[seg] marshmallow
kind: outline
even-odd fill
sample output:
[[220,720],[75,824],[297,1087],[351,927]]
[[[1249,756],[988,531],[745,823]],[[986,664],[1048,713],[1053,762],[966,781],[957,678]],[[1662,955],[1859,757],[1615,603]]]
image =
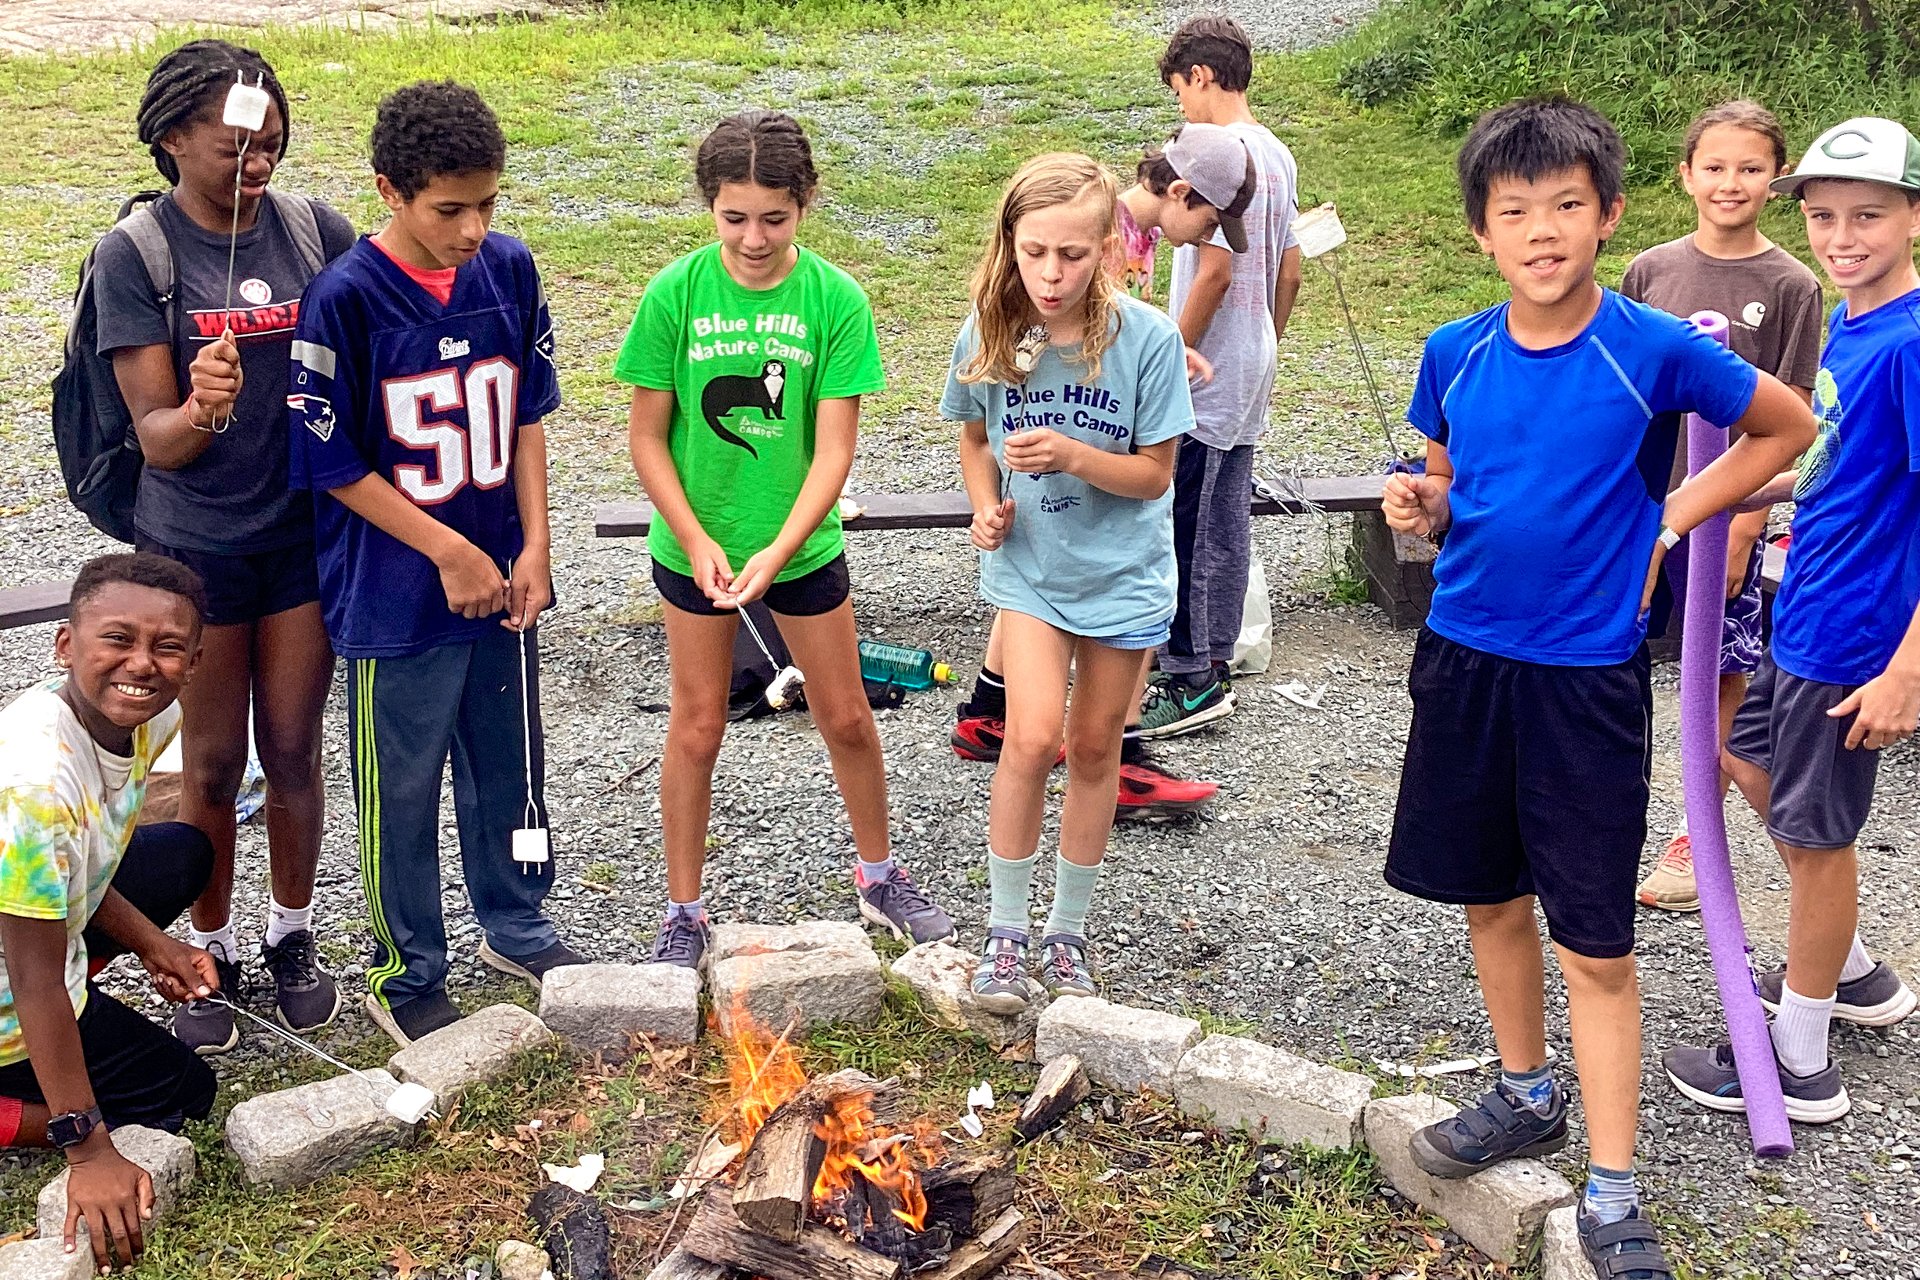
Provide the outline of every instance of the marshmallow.
[[423,1085],[413,1082],[401,1083],[386,1100],[385,1109],[388,1114],[405,1124],[418,1124],[436,1105],[436,1095]]
[[804,683],[804,675],[794,666],[787,666],[780,671],[768,685],[765,694],[768,705],[776,711],[785,709]]
[[224,126],[255,133],[264,126],[268,109],[272,104],[272,98],[261,85],[249,85],[237,81],[228,91],[223,110],[222,122]]

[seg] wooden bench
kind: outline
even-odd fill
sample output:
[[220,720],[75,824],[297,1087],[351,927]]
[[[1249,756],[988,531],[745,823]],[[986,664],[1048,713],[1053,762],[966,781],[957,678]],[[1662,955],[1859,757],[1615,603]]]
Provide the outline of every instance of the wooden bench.
[[66,618],[71,582],[44,582],[16,588],[0,589],[0,630],[59,620]]

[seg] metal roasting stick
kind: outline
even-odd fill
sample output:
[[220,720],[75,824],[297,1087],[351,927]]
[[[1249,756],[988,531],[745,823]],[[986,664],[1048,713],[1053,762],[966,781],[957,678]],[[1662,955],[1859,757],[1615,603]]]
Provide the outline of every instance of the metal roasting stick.
[[[383,1106],[387,1106],[409,1089],[420,1089],[424,1087],[399,1084],[389,1090],[385,1082],[332,1056],[316,1045],[248,1009],[241,1007],[217,992],[204,998],[208,1002],[222,1006],[256,1023],[275,1036],[314,1057],[357,1077],[375,1091]],[[440,1113],[436,1107],[429,1106],[424,1114],[438,1118]]]

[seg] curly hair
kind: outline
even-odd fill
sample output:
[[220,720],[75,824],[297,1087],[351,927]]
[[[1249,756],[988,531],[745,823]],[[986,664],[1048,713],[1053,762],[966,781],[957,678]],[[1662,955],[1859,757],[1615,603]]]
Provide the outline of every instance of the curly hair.
[[291,129],[288,99],[273,69],[257,51],[212,38],[186,42],[160,59],[150,74],[136,116],[139,141],[148,145],[158,172],[171,184],[179,183],[179,166],[161,144],[167,136],[211,113],[216,119],[230,88],[243,72],[250,81],[256,77],[278,107],[283,126],[278,157],[284,157]]
[[154,554],[134,552],[101,555],[84,564],[74,580],[69,597],[69,617],[77,615],[83,606],[111,585],[123,583],[159,590],[182,598],[193,608],[196,624],[205,616],[206,600],[203,582],[194,570],[175,560]]
[[438,175],[504,171],[507,143],[496,116],[474,89],[450,80],[417,82],[388,93],[379,104],[370,142],[374,173],[385,177],[405,200],[413,199]]
[[[1048,153],[1031,159],[1012,176],[1001,198],[992,234],[970,284],[978,346],[958,375],[961,382],[1016,384],[1024,379],[1014,360],[1015,345],[1028,324],[1030,300],[1020,276],[1014,237],[1018,222],[1029,213],[1061,205],[1086,203],[1097,218],[1098,237],[1103,250],[1116,233],[1117,182],[1105,167],[1082,153]],[[1120,306],[1108,271],[1095,270],[1085,298],[1086,323],[1079,354],[1085,385],[1098,380],[1103,358],[1118,332]]]
[[809,141],[799,123],[786,113],[759,109],[740,112],[721,121],[700,143],[695,160],[696,183],[707,205],[712,206],[725,183],[746,183],[789,192],[797,205],[805,208],[819,184]]

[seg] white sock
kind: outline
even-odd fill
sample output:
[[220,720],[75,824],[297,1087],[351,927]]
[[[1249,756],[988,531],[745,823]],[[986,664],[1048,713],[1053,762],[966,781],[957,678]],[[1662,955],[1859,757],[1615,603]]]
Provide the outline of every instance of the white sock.
[[1876,963],[1865,949],[1857,933],[1852,940],[1851,948],[1840,974],[1840,982],[1852,982],[1864,977],[1876,967]]
[[1778,1059],[1787,1070],[1802,1077],[1824,1070],[1828,1063],[1828,1031],[1836,997],[1830,996],[1822,1000],[1810,999],[1785,986],[1779,1011],[1772,1023],[1771,1034]]
[[285,907],[277,899],[270,897],[269,918],[265,933],[265,944],[270,947],[277,945],[292,933],[311,928],[313,909],[311,902],[306,907],[297,909]]
[[[231,920],[212,932],[204,932],[190,925],[188,929],[192,946],[215,953],[217,958],[236,963],[239,957],[237,938]],[[220,949],[215,951],[216,943]]]

